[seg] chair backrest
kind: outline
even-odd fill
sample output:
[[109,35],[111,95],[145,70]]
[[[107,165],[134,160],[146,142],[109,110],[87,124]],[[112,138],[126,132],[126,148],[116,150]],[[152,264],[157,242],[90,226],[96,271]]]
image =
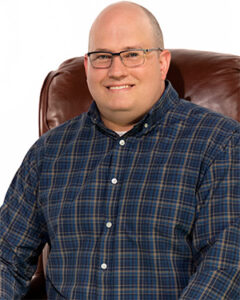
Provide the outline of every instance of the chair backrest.
[[[171,49],[172,58],[168,78],[178,92],[181,97],[205,107],[206,107],[240,121],[240,56],[201,51],[177,49]],[[88,110],[90,104],[92,99],[87,86],[83,63],[83,57],[77,57],[64,61],[56,71],[50,72],[46,78],[43,84],[40,97],[39,118],[39,133],[41,135],[50,129],[79,114]]]

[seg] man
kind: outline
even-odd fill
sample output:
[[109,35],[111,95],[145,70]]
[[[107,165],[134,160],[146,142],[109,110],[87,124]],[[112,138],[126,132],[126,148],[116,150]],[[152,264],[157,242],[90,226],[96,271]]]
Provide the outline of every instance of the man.
[[131,2],[119,2],[108,7],[98,16],[91,29],[89,41],[89,52],[85,57],[85,66],[89,88],[94,100],[89,112],[69,121],[41,137],[31,148],[10,187],[1,212],[0,259],[1,280],[0,299],[17,299],[26,292],[27,282],[34,272],[38,255],[46,242],[50,243],[51,251],[48,259],[46,284],[49,299],[228,299],[240,299],[240,230],[239,225],[240,203],[239,167],[240,149],[240,128],[238,123],[180,99],[170,83],[165,80],[170,61],[170,52],[163,49],[161,30],[153,16],[143,8]]

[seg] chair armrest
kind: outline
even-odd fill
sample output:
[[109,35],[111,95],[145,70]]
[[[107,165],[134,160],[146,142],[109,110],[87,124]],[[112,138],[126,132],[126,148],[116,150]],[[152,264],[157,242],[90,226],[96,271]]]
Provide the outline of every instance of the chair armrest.
[[28,292],[27,293],[22,299],[23,300],[36,300],[34,299],[43,300],[47,300],[46,290],[45,285],[45,275],[44,277],[42,254],[39,258],[38,262],[38,266],[36,271],[31,281]]

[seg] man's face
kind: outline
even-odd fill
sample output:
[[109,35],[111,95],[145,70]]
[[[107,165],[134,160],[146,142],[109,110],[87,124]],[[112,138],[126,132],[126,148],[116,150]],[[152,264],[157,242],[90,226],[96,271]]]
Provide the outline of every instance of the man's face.
[[[146,54],[144,64],[133,68],[126,67],[122,63],[119,56],[114,58],[111,67],[107,69],[94,69],[91,65],[89,59],[85,56],[85,64],[88,86],[91,93],[99,109],[102,119],[106,126],[113,130],[128,130],[147,112],[148,112],[161,95],[164,90],[164,82],[166,75],[170,58],[167,51],[160,54],[158,50]],[[148,19],[142,11],[138,9],[125,9],[120,7],[116,10],[112,9],[111,13],[107,12],[98,18],[91,31],[90,38],[89,51],[95,51],[100,50],[104,51],[119,52],[130,48],[143,49],[156,47],[156,43],[153,36],[152,28]]]

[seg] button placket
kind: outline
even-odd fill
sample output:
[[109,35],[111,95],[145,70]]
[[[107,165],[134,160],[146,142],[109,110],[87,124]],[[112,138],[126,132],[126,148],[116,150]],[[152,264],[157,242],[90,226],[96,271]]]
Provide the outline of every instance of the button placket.
[[[105,249],[105,248],[108,243],[105,243],[106,240],[110,238],[108,237],[112,234],[112,230],[113,224],[110,220],[111,220],[111,215],[110,218],[106,218],[104,226],[105,226],[105,231],[104,229],[102,237],[103,247],[103,252],[100,259],[100,264],[99,266],[102,271],[107,271],[108,267],[109,269],[108,260],[108,256],[106,252],[104,252],[108,249]],[[117,177],[110,177],[110,183],[113,185],[111,189],[116,190],[114,189],[118,187],[113,187],[115,186],[119,183]],[[113,163],[110,170],[109,170],[112,175],[118,174],[115,163]],[[125,146],[126,142],[124,139],[120,139],[117,143],[118,143],[120,147]],[[116,148],[116,152],[113,153],[113,155],[119,155],[119,148]],[[115,161],[115,159],[111,159],[114,161]]]

